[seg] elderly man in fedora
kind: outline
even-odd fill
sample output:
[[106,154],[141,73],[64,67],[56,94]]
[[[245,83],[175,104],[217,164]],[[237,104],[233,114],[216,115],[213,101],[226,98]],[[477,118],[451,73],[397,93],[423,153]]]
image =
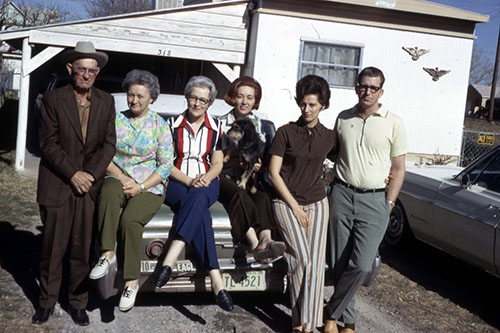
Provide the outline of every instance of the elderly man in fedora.
[[73,82],[66,86],[46,93],[43,98],[40,118],[39,136],[42,155],[39,167],[37,198],[43,225],[40,273],[40,304],[32,319],[33,324],[42,324],[48,320],[59,297],[62,275],[63,258],[69,249],[69,276],[68,293],[71,317],[76,324],[86,327],[90,322],[85,310],[88,299],[88,286],[89,258],[95,202],[107,167],[115,154],[115,111],[113,98],[107,93],[93,87],[96,77],[108,61],[108,56],[102,52],[96,52],[94,45],[90,42],[78,42],[73,50],[67,50],[62,55],[62,60]]

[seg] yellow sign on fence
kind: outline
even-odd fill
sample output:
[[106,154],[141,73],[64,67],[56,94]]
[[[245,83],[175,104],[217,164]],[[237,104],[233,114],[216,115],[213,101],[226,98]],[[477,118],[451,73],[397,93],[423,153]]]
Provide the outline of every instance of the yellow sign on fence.
[[493,134],[482,133],[478,133],[478,137],[477,142],[478,144],[487,145],[493,145],[494,143],[495,135]]

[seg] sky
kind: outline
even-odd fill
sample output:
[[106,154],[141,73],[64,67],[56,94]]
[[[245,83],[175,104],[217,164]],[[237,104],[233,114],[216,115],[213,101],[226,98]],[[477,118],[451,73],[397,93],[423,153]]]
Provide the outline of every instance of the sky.
[[[500,22],[500,0],[427,0],[427,1],[457,8],[481,14],[490,16],[489,23],[476,24],[476,33],[477,39],[474,43],[474,47],[482,48],[486,57],[493,63],[495,58]],[[25,0],[26,3],[54,3],[54,1],[64,9],[73,13],[78,17],[85,18],[86,14],[84,7],[85,0]]]
[[474,43],[474,47],[482,48],[486,57],[493,63],[495,58],[500,24],[500,0],[432,0],[431,2],[453,7],[489,16],[490,20],[486,23],[476,24],[476,29],[475,33],[477,37]]

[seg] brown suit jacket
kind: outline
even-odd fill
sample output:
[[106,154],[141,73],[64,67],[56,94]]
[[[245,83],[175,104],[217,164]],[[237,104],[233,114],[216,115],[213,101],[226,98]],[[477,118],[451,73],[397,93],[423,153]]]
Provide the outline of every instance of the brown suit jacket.
[[115,110],[113,97],[107,93],[96,88],[91,88],[91,108],[85,145],[83,141],[75,94],[71,85],[48,92],[43,96],[40,118],[39,138],[42,155],[39,168],[37,196],[37,201],[40,205],[52,207],[59,207],[63,205],[71,194],[73,190],[70,184],[71,177],[78,171],[85,171],[93,175],[95,182],[88,192],[95,202],[107,167],[115,153],[115,143],[116,139],[115,126]]

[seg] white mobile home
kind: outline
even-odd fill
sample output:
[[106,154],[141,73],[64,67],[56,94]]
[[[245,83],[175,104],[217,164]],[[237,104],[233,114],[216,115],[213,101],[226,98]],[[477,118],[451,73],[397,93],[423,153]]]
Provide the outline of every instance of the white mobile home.
[[[224,90],[232,79],[243,74],[254,76],[263,86],[263,97],[260,110],[278,126],[298,117],[299,111],[294,101],[294,87],[297,80],[305,74],[314,73],[324,77],[329,81],[332,91],[331,108],[322,114],[322,122],[331,128],[338,112],[355,104],[357,100],[354,92],[355,78],[360,69],[367,66],[381,67],[386,76],[385,92],[382,102],[403,118],[408,131],[410,152],[416,154],[431,154],[437,152],[450,155],[459,155],[469,70],[476,23],[488,21],[485,16],[417,0],[274,0],[244,1],[240,0],[197,5],[46,26],[0,33],[0,39],[23,48],[23,82],[21,86],[18,139],[16,167],[23,167],[26,121],[21,118],[27,114],[30,73],[46,65],[66,47],[73,47],[78,40],[90,40],[101,50],[111,53],[110,64],[119,62],[120,55],[129,59],[131,54],[144,58],[134,66],[144,66],[158,58],[170,67],[188,61],[187,69],[198,68],[199,73],[214,76],[220,90]],[[423,67],[449,71],[445,76],[433,79]],[[186,80],[185,75],[179,75],[175,85],[182,85]],[[428,52],[419,57],[416,49],[424,49]],[[120,64],[123,72],[128,71],[122,60]],[[36,56],[30,56],[33,48]]]
[[[322,123],[332,127],[338,112],[354,105],[358,101],[354,92],[355,78],[360,67],[375,66],[381,68],[386,75],[385,93],[381,101],[392,111],[402,117],[407,127],[410,153],[418,154],[438,153],[459,156],[463,125],[463,112],[466,101],[470,63],[476,22],[487,22],[487,17],[444,6],[413,0],[375,1],[369,0],[314,1],[262,1],[261,8],[256,9],[252,15],[252,33],[245,71],[263,83],[264,99],[261,106],[278,125],[300,116],[294,101],[294,83],[304,74],[313,73],[326,77],[332,88],[331,109],[322,113]],[[425,71],[424,67],[451,71],[436,81]],[[429,51],[416,59],[402,48],[424,49]]]

